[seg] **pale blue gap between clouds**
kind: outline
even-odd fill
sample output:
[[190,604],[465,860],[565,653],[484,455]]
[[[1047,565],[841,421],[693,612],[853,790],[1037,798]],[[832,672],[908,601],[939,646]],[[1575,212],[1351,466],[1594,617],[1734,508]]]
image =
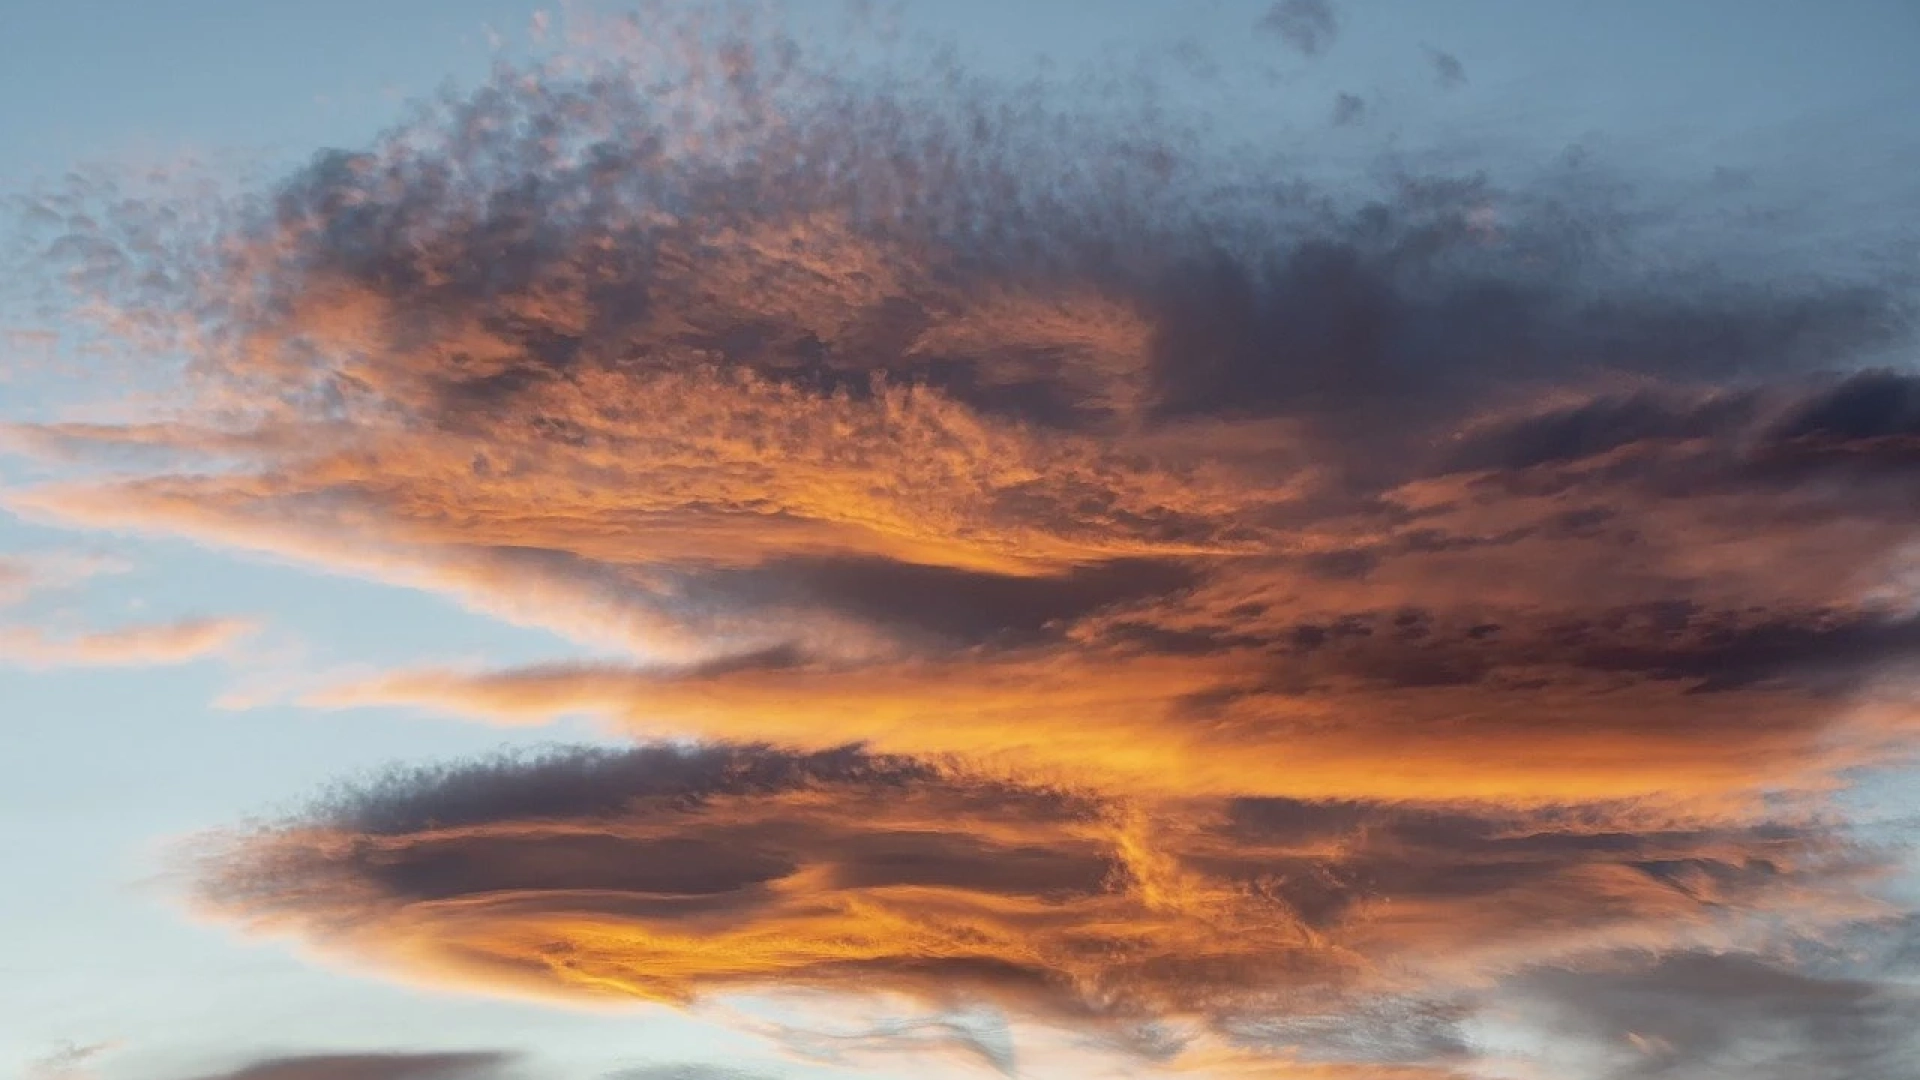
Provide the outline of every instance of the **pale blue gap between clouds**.
[[[143,876],[162,841],[285,806],[331,781],[389,762],[443,758],[585,733],[585,729],[520,733],[374,711],[318,715],[281,707],[225,712],[208,705],[235,682],[235,672],[213,661],[165,669],[0,673],[0,865],[33,886],[1,892],[0,1073],[23,1068],[66,1045],[116,1040],[99,1071],[134,1080],[210,1071],[246,1052],[529,1048],[585,1072],[655,1061],[773,1059],[715,1045],[721,1028],[651,1010],[618,1018],[423,993],[312,967],[280,948],[239,944],[225,930],[188,925]],[[1194,109],[1227,113],[1224,130],[1252,141],[1309,133],[1331,176],[1388,146],[1419,154],[1436,132],[1524,159],[1583,142],[1686,187],[1733,181],[1827,205],[1821,220],[1846,221],[1848,205],[1887,205],[1875,185],[1912,185],[1920,120],[1897,107],[1920,97],[1920,8],[1905,2],[1518,3],[1506,0],[1340,4],[1337,37],[1310,59],[1251,29],[1268,4],[1174,0],[1032,0],[908,3],[905,29],[951,39],[988,69],[1014,72],[1043,52],[1067,69],[1119,53],[1211,58],[1221,75],[1181,83]],[[8,0],[0,6],[0,189],[12,191],[83,162],[141,163],[252,154],[291,163],[326,145],[355,145],[396,115],[402,100],[483,76],[493,48],[486,28],[521,39],[537,5],[490,0],[306,3],[229,0]],[[302,649],[288,664],[481,656],[502,663],[563,654],[548,637],[489,624],[435,598],[134,538],[82,537],[0,520],[0,552],[84,546],[125,557],[134,568],[47,601],[54,611],[96,627],[198,613],[263,615],[268,625],[249,656]],[[0,416],[35,410],[28,382],[0,382]],[[1327,133],[1341,93],[1362,101],[1361,122]],[[1465,84],[1439,87],[1434,52],[1458,58]],[[801,4],[799,18],[830,20],[838,4]]]

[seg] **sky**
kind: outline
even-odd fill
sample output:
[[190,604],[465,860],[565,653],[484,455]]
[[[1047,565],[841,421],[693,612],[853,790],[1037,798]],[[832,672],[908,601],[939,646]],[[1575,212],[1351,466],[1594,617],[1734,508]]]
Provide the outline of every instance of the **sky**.
[[1920,10],[1909,3],[1254,0],[840,4],[0,0],[0,864],[0,1075],[39,1080],[765,1080],[872,1077],[1355,1080],[1920,1079],[1920,884],[1910,847],[1920,659],[1920,113]]

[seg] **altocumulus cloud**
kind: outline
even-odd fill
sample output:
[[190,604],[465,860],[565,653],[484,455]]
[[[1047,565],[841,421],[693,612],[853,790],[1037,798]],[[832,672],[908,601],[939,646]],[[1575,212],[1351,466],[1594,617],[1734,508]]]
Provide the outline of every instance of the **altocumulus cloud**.
[[[1147,85],[1091,103],[1069,87],[1014,92],[950,65],[845,65],[746,18],[599,22],[577,46],[424,106],[365,149],[322,152],[272,185],[223,197],[139,194],[83,179],[29,209],[108,341],[183,358],[175,398],[136,423],[19,426],[12,442],[76,468],[66,480],[9,496],[15,509],[81,526],[166,532],[450,593],[480,612],[573,636],[603,659],[520,670],[406,669],[314,692],[313,705],[407,704],[520,723],[594,711],[640,746],[401,773],[277,826],[215,840],[198,865],[206,909],[422,978],[545,996],[680,1001],[774,987],[904,994],[938,1010],[985,1001],[1197,1067],[1440,1076],[1495,1068],[1479,1027],[1493,1014],[1605,1044],[1577,1067],[1595,1075],[1692,1075],[1758,1049],[1746,1031],[1781,1014],[1763,988],[1808,980],[1790,945],[1889,914],[1873,885],[1884,856],[1853,838],[1827,800],[1849,771],[1894,760],[1914,734],[1903,686],[1920,633],[1902,578],[1914,535],[1920,382],[1891,361],[1910,344],[1907,294],[1877,278],[1770,272],[1748,236],[1690,246],[1613,178],[1575,161],[1504,181],[1391,167],[1350,189],[1322,190],[1258,155],[1218,153]],[[1810,1070],[1890,1060],[1909,1002],[1881,984],[1825,981],[1808,991],[1832,1008],[1779,1023],[1764,1052]],[[1311,54],[1336,27],[1325,4],[1278,4],[1274,30]],[[1645,1018],[1622,1003],[1646,984],[1700,1005]],[[1181,1057],[1156,1030],[1201,1030],[1216,1058]]]
[[407,772],[339,793],[296,822],[212,840],[201,851],[199,900],[210,912],[440,983],[489,985],[542,996],[687,1002],[713,993],[777,988],[900,993],[938,1011],[987,1000],[1020,1013],[1143,1041],[1151,1024],[1186,1017],[1255,1047],[1310,1043],[1309,1053],[1358,1062],[1462,1056],[1469,990],[1517,969],[1536,979],[1578,979],[1566,965],[1632,948],[1657,956],[1741,940],[1726,912],[1787,913],[1830,924],[1858,917],[1851,892],[1872,865],[1815,824],[1662,821],[1615,806],[1526,811],[1267,798],[1138,802],[1105,792],[1015,784],[963,768],[848,749],[801,754],[764,747],[583,750]]

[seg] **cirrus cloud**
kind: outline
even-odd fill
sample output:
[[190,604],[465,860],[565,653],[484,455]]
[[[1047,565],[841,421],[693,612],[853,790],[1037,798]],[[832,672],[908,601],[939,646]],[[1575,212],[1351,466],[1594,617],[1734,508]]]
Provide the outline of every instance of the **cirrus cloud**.
[[0,626],[0,660],[29,667],[134,667],[182,663],[218,653],[258,628],[253,621],[229,618],[196,618],[164,623],[136,625],[57,636],[37,628]]

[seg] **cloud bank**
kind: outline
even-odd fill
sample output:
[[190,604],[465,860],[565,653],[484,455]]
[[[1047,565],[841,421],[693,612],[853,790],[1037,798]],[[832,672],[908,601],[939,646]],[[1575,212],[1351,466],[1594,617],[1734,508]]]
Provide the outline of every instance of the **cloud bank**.
[[[67,525],[170,533],[455,595],[478,612],[570,636],[595,655],[535,670],[406,669],[315,693],[313,705],[406,704],[520,723],[592,711],[641,747],[405,773],[210,854],[199,901],[222,916],[438,981],[549,995],[679,1002],[768,987],[901,992],[940,1010],[979,1000],[1153,1049],[1155,1025],[1192,1021],[1246,1067],[1470,1075],[1496,1064],[1474,1020],[1525,1000],[1524,1023],[1601,1042],[1590,1076],[1689,1076],[1724,1060],[1892,1062],[1905,1000],[1888,988],[1806,973],[1791,949],[1827,929],[1881,918],[1876,865],[1827,800],[1855,770],[1898,761],[1914,734],[1906,687],[1920,633],[1910,587],[1920,383],[1905,366],[1911,297],[1884,276],[1816,273],[1765,255],[1765,236],[1679,240],[1683,224],[1581,160],[1467,176],[1396,161],[1346,187],[1317,186],[1272,156],[1216,150],[1205,123],[1172,118],[1151,84],[1096,99],[1065,84],[1002,88],[953,65],[848,67],[756,20],[640,17],[593,25],[579,44],[429,104],[362,150],[327,150],[271,185],[216,201],[129,195],[83,180],[32,211],[108,339],[181,360],[173,399],[138,422],[16,426],[12,442],[77,470],[10,503]],[[1290,48],[1317,54],[1336,29],[1326,5],[1285,3],[1267,21]],[[1811,1006],[1788,1023],[1762,987],[1802,980]],[[1625,1003],[1642,992],[1700,1004],[1645,1017]],[[1751,1024],[1790,1031],[1760,1048]]]

